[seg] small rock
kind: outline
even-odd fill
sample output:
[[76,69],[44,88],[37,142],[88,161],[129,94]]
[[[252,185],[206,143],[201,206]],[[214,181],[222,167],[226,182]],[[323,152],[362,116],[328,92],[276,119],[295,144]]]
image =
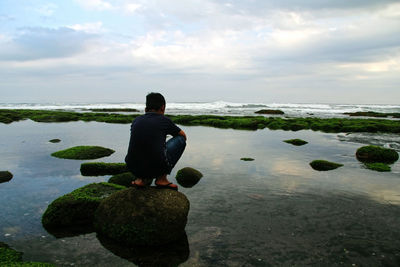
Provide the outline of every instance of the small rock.
[[307,144],[308,142],[301,139],[291,139],[287,140],[284,140],[284,142],[297,146],[301,146]]
[[118,174],[111,177],[108,181],[110,183],[121,185],[127,187],[131,186],[132,185],[132,181],[133,181],[137,178],[130,172],[126,172],[124,173]]
[[254,158],[250,158],[244,157],[245,158],[241,158],[240,160],[245,161],[254,161]]
[[310,165],[314,170],[322,171],[326,171],[335,169],[343,166],[343,164],[340,164],[323,160],[315,160],[311,162]]
[[62,141],[59,139],[52,139],[48,141],[52,143],[58,143]]
[[0,171],[0,183],[6,182],[10,181],[13,177],[13,174],[8,171]]
[[195,169],[190,167],[185,167],[177,172],[176,177],[177,182],[182,186],[186,188],[188,188],[192,187],[197,184],[202,177],[203,177],[202,173]]
[[260,110],[255,112],[257,114],[268,114],[279,115],[283,115],[284,113],[283,111],[279,110],[265,109]]

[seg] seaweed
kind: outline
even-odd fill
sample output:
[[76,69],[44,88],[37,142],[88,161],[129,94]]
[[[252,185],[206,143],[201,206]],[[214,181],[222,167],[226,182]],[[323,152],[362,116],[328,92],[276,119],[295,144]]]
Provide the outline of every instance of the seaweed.
[[381,172],[389,172],[391,171],[391,167],[388,165],[384,163],[380,163],[378,162],[376,163],[364,163],[365,167],[369,169]]

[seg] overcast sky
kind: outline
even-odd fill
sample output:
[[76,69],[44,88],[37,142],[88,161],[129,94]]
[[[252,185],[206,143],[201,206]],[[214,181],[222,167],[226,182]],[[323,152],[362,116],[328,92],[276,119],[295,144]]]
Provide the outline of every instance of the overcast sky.
[[143,102],[146,94],[151,91],[162,91],[168,101],[216,101],[280,103],[374,103],[400,104],[400,1],[380,0],[143,0],[62,0],[56,1],[34,0],[0,0],[0,102]]

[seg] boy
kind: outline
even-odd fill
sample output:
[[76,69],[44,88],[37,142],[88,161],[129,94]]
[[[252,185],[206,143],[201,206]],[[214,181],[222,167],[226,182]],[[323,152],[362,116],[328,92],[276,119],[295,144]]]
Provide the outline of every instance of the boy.
[[[179,188],[166,178],[181,156],[186,146],[186,134],[168,118],[164,116],[166,104],[164,97],[159,93],[151,93],[146,96],[146,105],[145,114],[136,118],[131,125],[131,133],[128,151],[125,160],[128,168],[137,178],[132,182],[133,186],[140,188],[150,184],[155,177],[156,179],[155,184],[157,188],[166,188],[176,190]],[[168,134],[174,136],[167,143],[166,140]]]

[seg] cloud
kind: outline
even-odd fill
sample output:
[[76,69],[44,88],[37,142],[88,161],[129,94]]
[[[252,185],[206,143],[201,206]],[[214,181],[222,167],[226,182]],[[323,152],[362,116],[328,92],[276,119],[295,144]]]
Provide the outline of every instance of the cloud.
[[102,27],[103,25],[104,24],[101,21],[89,23],[80,24],[76,24],[68,26],[67,27],[76,31],[82,31],[86,33],[93,34],[97,34],[102,33],[105,31]]
[[112,4],[109,2],[101,0],[75,0],[77,3],[87,9],[92,9],[101,11],[105,10],[109,10],[114,8]]
[[5,38],[4,42],[0,42],[0,61],[22,61],[52,58],[67,57],[81,53],[85,50],[87,42],[95,38],[94,35],[81,32],[65,27],[55,29],[38,27],[22,28],[17,36]]
[[39,7],[34,8],[35,11],[41,15],[47,17],[52,16],[57,8],[58,8],[58,6],[52,3],[48,3],[48,4],[43,5]]

